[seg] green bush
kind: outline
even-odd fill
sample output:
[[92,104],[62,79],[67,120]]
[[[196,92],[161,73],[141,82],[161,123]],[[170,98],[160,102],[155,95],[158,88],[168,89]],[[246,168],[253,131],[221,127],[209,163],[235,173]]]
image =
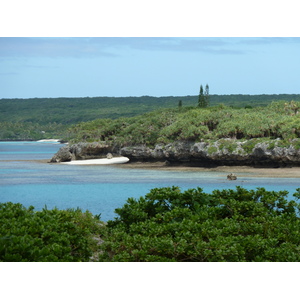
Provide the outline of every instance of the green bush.
[[[58,210],[58,209],[35,211],[32,206],[27,209],[20,204],[0,203],[0,261],[31,262],[89,261],[97,259],[104,262],[113,261],[152,262],[166,261],[187,262],[227,262],[274,261],[295,262],[300,260],[300,205],[293,201],[287,201],[287,191],[273,192],[260,188],[249,190],[240,187],[226,190],[215,190],[211,193],[204,193],[201,188],[189,189],[182,192],[179,187],[155,188],[139,199],[129,198],[122,208],[115,209],[118,217],[108,222],[106,226],[99,220],[99,216],[94,216],[86,210],[85,214],[79,209]],[[300,188],[294,195],[296,201],[300,200]],[[104,241],[100,246],[96,243],[100,238]]]
[[223,139],[222,139],[218,141],[220,151],[221,150],[227,149],[230,153],[231,153],[235,151],[237,147],[237,145],[236,140],[228,139],[229,140]]
[[217,152],[218,150],[218,148],[214,146],[209,146],[207,150],[207,152],[210,156],[211,155]]
[[242,139],[248,139],[263,138],[267,140],[280,138],[285,139],[300,138],[300,122],[297,114],[285,109],[284,104],[279,103],[277,104],[273,103],[266,107],[256,107],[252,109],[247,109],[243,108],[239,109],[222,106],[211,107],[203,109],[188,107],[180,110],[176,109],[164,109],[129,118],[98,120],[79,124],[72,127],[68,134],[70,142],[89,141],[107,141],[119,146],[128,146],[140,144],[146,145],[151,147],[157,144],[166,144],[178,141],[188,141],[197,142],[203,140],[209,140],[214,141],[228,138],[241,140]]
[[253,138],[255,139],[251,139],[247,140],[241,145],[244,151],[249,154],[252,153],[253,149],[255,148],[256,144],[264,141],[263,139],[257,138]]
[[[153,261],[212,262],[269,261],[300,261],[300,238],[299,205],[294,201],[287,201],[286,197],[288,193],[284,191],[277,192],[267,191],[262,187],[255,190],[249,190],[239,187],[234,190],[215,190],[210,194],[204,193],[201,188],[191,189],[183,192],[177,187],[152,189],[145,197],[141,197],[137,200],[130,197],[122,208],[116,209],[118,216],[115,220],[108,222],[104,238],[105,242],[101,245],[102,253],[99,261],[136,261],[149,262]],[[295,198],[300,199],[300,189],[296,189]]]
[[26,208],[20,204],[15,204],[9,202],[0,204],[0,261],[19,262],[65,262],[88,261],[97,247],[96,242],[93,238],[94,235],[99,235],[102,223],[89,212],[83,212],[79,209],[60,210],[56,209],[49,210],[45,208],[41,211],[35,211],[33,206]]

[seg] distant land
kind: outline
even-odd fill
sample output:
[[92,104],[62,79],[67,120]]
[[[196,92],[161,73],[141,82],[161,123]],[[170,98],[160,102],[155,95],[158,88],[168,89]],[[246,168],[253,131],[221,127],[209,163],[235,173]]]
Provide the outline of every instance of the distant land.
[[[0,99],[0,122],[29,122],[43,124],[55,123],[69,125],[102,118],[116,119],[122,117],[130,117],[138,115],[163,108],[176,108],[181,99],[183,107],[192,106],[197,107],[198,95],[190,96],[182,96],[154,97],[150,96],[132,97],[95,97],[73,98],[56,98]],[[210,106],[214,106],[222,103],[223,105],[239,108],[243,108],[247,106],[255,107],[260,106],[266,106],[273,101],[292,101],[290,100],[300,101],[300,94],[277,94],[271,95],[267,94],[259,95],[247,95],[236,94],[232,95],[210,95]]]
[[[182,96],[154,97],[150,96],[132,97],[95,97],[73,98],[39,98],[17,99],[0,99],[0,140],[6,141],[52,139],[59,139],[68,140],[71,138],[70,133],[74,133],[72,127],[82,123],[99,120],[103,120],[106,128],[114,120],[120,120],[123,118],[140,117],[143,124],[143,118],[148,118],[143,114],[154,112],[154,114],[163,112],[167,113],[176,110],[180,107],[181,112],[187,109],[197,108],[198,104],[198,95],[192,96]],[[210,102],[209,106],[212,108],[222,105],[236,110],[250,108],[266,107],[273,102],[289,102],[293,101],[300,102],[300,94],[248,95],[210,95]],[[84,133],[79,129],[79,136]],[[87,124],[88,130],[90,131],[89,124]]]

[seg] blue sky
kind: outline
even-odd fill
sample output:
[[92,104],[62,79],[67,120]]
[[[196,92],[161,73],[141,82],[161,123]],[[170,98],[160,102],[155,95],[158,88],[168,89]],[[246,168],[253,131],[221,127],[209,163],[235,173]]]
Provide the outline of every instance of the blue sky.
[[300,38],[278,37],[247,37],[243,38],[237,37],[228,38],[224,37],[185,37],[181,38],[173,37],[88,37],[78,38],[50,37],[46,38],[32,37],[0,37],[0,98],[62,97],[129,96],[175,96],[196,95],[199,91],[200,84],[209,84],[211,94],[286,94],[300,93],[299,77],[300,63]]

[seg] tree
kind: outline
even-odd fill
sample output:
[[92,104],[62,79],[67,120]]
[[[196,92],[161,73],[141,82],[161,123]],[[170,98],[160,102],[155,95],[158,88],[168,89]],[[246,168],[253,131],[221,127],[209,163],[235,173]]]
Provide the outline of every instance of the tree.
[[299,248],[300,240],[299,230],[300,222],[299,214],[300,206],[297,202],[300,197],[300,188],[294,195],[296,201],[286,199],[288,192],[284,191],[268,191],[263,188],[248,190],[237,186],[235,190],[214,190],[211,194],[205,193],[201,188],[191,189],[181,192],[180,187],[157,188],[153,189],[145,196],[138,199],[129,198],[123,207],[115,210],[118,216],[114,221],[108,221],[106,231],[103,237],[104,242],[100,247],[102,251],[99,257],[100,261],[131,261],[156,262],[160,261],[229,262],[284,262],[298,262],[300,258]]
[[198,99],[198,107],[199,107],[203,108],[208,107],[209,103],[209,87],[207,84],[205,88],[205,94],[203,88],[203,87],[204,86],[200,85],[200,89]]
[[206,106],[209,106],[210,99],[209,92],[209,88],[208,84],[206,84],[205,89],[205,93],[204,97],[205,97]]
[[180,110],[181,107],[182,109],[182,100],[179,100],[178,106]]
[[56,208],[49,210],[45,207],[42,211],[34,211],[33,205],[28,208],[19,203],[6,202],[0,204],[0,262],[69,262],[90,261],[90,257],[98,250],[97,241],[94,237],[100,235],[103,224],[100,220],[100,215],[94,216],[88,211],[84,212],[79,209],[75,209],[59,210]]

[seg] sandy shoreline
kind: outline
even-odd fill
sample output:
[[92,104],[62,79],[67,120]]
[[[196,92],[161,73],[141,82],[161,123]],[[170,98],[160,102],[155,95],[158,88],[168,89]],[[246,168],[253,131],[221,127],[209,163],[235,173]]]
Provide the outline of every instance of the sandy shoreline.
[[300,178],[300,167],[284,168],[260,168],[245,166],[222,166],[211,168],[198,167],[176,166],[165,166],[164,163],[156,162],[158,163],[129,163],[116,166],[119,168],[136,169],[148,169],[159,170],[178,171],[185,172],[183,171],[202,172],[221,173],[220,176],[227,176],[227,174],[233,173],[239,177],[257,177],[280,178]]
[[115,157],[108,159],[109,158],[93,159],[81,160],[77,160],[66,162],[62,162],[59,164],[76,165],[106,165],[123,164],[128,162],[130,160],[126,157]]
[[[150,163],[139,162],[133,163],[129,162],[124,164],[115,164],[110,166],[119,168],[132,169],[138,169],[161,170],[171,171],[186,172],[184,171],[193,172],[204,172],[221,173],[220,176],[227,176],[227,174],[233,173],[238,176],[245,177],[255,177],[278,178],[300,178],[300,167],[282,168],[257,168],[246,166],[221,166],[213,168],[196,167],[176,166],[165,166],[162,162]],[[45,159],[41,160],[31,160],[31,162],[40,163],[49,163],[49,159]],[[59,165],[59,163],[51,163],[51,165]]]
[[57,143],[61,140],[57,139],[41,139],[43,140],[38,140],[35,142],[53,142]]

